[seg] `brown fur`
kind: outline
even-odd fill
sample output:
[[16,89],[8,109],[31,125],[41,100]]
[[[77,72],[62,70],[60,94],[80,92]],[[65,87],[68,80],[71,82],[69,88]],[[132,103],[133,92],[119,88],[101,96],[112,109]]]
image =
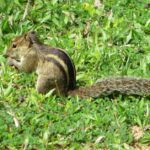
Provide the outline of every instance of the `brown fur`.
[[119,77],[117,78],[109,78],[101,80],[100,80],[96,83],[90,86],[86,87],[81,87],[72,91],[69,91],[69,95],[72,96],[78,96],[82,98],[89,98],[87,97],[95,98],[107,96],[115,94],[132,95],[146,96],[150,95],[150,79],[141,79],[126,77]]
[[94,98],[106,96],[111,95],[116,93],[130,95],[136,95],[145,96],[150,95],[150,79],[141,79],[125,77],[111,78],[103,79],[92,85],[87,87],[82,87],[75,89],[76,78],[76,74],[74,65],[67,53],[60,49],[50,47],[46,45],[39,41],[37,37],[35,32],[30,32],[15,38],[12,43],[6,54],[8,57],[8,65],[12,65],[21,70],[28,72],[36,71],[38,77],[36,85],[36,90],[40,93],[47,93],[50,89],[55,89],[56,93],[60,95],[65,95],[67,94],[71,96],[78,96],[82,98],[86,98],[89,97]]
[[36,33],[34,32],[30,32],[15,38],[12,43],[10,47],[7,51],[6,54],[8,57],[8,64],[14,66],[20,70],[27,72],[37,71],[36,72],[38,76],[38,77],[36,85],[36,90],[40,93],[46,93],[50,91],[51,89],[55,89],[56,93],[65,95],[70,88],[74,86],[75,86],[75,70],[74,65],[71,60],[70,58],[63,50],[52,48],[48,46],[41,43],[37,37]]

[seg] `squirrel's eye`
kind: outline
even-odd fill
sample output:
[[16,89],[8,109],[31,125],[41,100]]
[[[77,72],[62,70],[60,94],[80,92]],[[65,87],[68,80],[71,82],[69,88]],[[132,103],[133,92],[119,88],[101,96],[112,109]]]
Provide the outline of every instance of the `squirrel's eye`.
[[18,45],[14,44],[13,43],[12,48],[16,48],[17,46]]

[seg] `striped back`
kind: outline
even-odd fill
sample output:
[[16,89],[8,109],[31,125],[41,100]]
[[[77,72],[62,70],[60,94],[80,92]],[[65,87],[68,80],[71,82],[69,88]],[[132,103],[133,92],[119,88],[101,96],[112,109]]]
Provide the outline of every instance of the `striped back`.
[[67,82],[68,89],[70,89],[70,90],[75,88],[76,80],[76,74],[75,67],[72,60],[71,59],[67,53],[63,50],[57,48],[53,48],[46,45],[42,45],[42,48],[39,49],[41,53],[45,53],[46,59],[47,60],[54,63],[62,72]]

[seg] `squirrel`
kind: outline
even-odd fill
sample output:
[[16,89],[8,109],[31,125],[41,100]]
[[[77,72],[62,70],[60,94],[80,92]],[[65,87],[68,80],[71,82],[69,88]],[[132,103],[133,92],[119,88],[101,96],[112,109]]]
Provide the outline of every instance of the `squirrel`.
[[29,72],[36,71],[37,76],[36,88],[37,92],[44,94],[48,92],[54,88],[55,94],[61,95],[76,96],[82,98],[95,98],[113,95],[116,93],[128,95],[150,96],[150,78],[146,79],[145,77],[141,79],[129,77],[115,77],[103,79],[97,82],[90,86],[76,88],[76,72],[75,67],[73,62],[67,53],[63,50],[58,48],[54,48],[44,44],[40,41],[35,31],[31,31],[15,38],[12,42],[10,46],[7,50],[5,56],[7,57],[7,61],[10,66],[13,66],[22,71]]

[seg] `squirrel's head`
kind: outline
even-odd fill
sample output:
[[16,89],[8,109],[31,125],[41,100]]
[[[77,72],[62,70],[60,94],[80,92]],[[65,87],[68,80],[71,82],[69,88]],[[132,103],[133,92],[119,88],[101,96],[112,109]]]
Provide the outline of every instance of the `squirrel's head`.
[[10,57],[17,60],[22,59],[20,58],[24,56],[31,50],[33,50],[33,48],[32,48],[34,43],[36,42],[37,36],[35,31],[30,31],[32,32],[29,32],[17,37],[14,39],[12,41],[9,48],[7,50],[5,55],[6,57]]

